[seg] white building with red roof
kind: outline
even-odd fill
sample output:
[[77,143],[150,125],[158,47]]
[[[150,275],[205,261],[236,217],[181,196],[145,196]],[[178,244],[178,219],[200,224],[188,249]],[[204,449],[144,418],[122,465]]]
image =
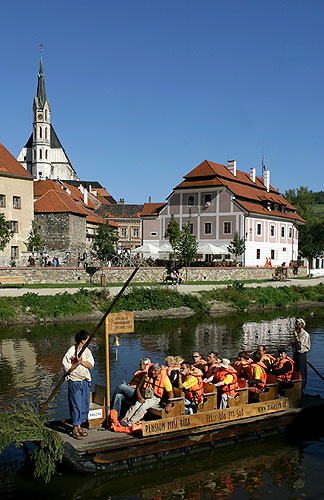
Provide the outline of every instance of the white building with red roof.
[[264,168],[264,178],[256,176],[256,169],[252,168],[248,174],[237,169],[236,161],[229,161],[227,166],[208,161],[204,161],[184,176],[184,180],[176,186],[167,199],[167,204],[145,204],[143,211],[143,243],[150,243],[159,247],[168,242],[164,236],[172,214],[180,226],[186,223],[190,223],[191,231],[200,246],[210,243],[222,249],[222,255],[228,254],[227,247],[233,239],[236,231],[244,240],[246,248],[241,263],[246,266],[264,266],[267,260],[271,259],[272,266],[297,260],[298,254],[298,227],[305,222],[297,213],[295,208],[270,184],[270,171]]

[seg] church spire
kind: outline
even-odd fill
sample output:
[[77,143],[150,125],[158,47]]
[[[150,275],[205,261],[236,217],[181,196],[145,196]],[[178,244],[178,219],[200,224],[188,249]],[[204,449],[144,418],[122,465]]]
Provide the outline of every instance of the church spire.
[[38,103],[38,107],[39,109],[43,109],[46,98],[45,81],[45,76],[43,70],[42,54],[43,50],[42,45],[41,43],[40,54],[40,66],[38,76],[37,97]]

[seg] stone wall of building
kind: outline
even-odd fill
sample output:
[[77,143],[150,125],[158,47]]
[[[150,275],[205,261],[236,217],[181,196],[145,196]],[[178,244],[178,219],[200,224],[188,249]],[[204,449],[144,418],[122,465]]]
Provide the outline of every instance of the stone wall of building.
[[[1,276],[16,276],[23,277],[26,283],[35,284],[58,284],[89,283],[91,280],[96,283],[100,283],[103,275],[105,276],[106,283],[124,283],[133,271],[133,268],[93,268],[94,273],[92,276],[82,267],[21,267],[9,268],[0,267],[0,283],[1,281]],[[274,270],[270,268],[188,268],[188,281],[206,281],[247,280],[256,280],[271,279],[273,274]],[[161,283],[166,272],[164,268],[140,268],[134,279],[135,282]],[[307,272],[305,266],[298,268],[298,277],[306,276]],[[293,277],[293,273],[292,269],[288,269],[288,277]]]

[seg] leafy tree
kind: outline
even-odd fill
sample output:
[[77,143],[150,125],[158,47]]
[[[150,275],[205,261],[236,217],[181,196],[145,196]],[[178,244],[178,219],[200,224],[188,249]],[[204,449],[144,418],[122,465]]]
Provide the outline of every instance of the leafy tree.
[[186,282],[187,280],[187,270],[188,264],[193,261],[197,253],[198,244],[195,238],[191,233],[190,228],[190,223],[185,223],[182,227],[176,246],[176,249],[181,259],[186,267]]
[[10,221],[7,221],[4,215],[5,214],[0,214],[0,251],[4,250],[6,246],[7,246],[13,235],[13,230],[12,230]]
[[35,221],[32,221],[32,227],[28,235],[27,241],[23,243],[25,244],[28,251],[36,251],[40,249],[44,244],[44,240],[40,236],[37,224]]
[[306,187],[301,187],[296,189],[291,189],[285,192],[285,197],[290,203],[296,207],[298,213],[306,220],[306,224],[299,227],[299,242],[298,246],[300,255],[308,260],[310,266],[313,259],[323,253],[324,249],[324,219],[322,215],[316,213],[315,207],[316,203],[315,194]]
[[241,255],[245,252],[245,243],[244,238],[240,238],[239,234],[236,230],[232,241],[230,243],[227,248],[229,252],[229,253],[234,254],[236,258]]
[[108,221],[104,222],[106,223],[100,225],[95,236],[93,240],[91,253],[92,257],[98,259],[101,263],[106,264],[116,253],[116,244],[118,240],[118,236],[116,230],[110,226]]
[[167,228],[165,232],[165,238],[168,238],[173,250],[173,265],[175,266],[176,253],[176,249],[177,245],[180,235],[180,227],[173,214],[172,214]]

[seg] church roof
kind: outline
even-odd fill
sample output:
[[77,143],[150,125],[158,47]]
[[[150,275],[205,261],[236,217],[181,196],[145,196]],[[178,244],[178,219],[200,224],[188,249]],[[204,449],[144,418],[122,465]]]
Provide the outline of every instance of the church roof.
[[42,51],[41,50],[40,63],[40,67],[38,75],[38,81],[36,99],[35,97],[36,104],[38,109],[43,109],[46,99],[45,81],[45,77],[43,69],[42,55]]
[[29,172],[14,158],[4,146],[0,142],[0,175],[6,175],[18,177],[21,177],[32,180],[33,178]]

